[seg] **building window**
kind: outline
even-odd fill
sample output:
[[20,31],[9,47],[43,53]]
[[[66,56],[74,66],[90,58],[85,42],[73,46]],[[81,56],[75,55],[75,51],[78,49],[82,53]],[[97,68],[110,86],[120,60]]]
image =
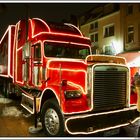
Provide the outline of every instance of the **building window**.
[[103,48],[103,54],[108,55],[115,55],[115,48],[113,46],[109,45],[105,46]]
[[98,22],[93,22],[95,23],[90,24],[90,30],[93,30],[98,28]]
[[107,37],[114,36],[114,29],[115,31],[114,25],[111,25],[104,27],[104,38]]
[[127,15],[129,15],[133,14],[133,5],[128,5],[127,8]]
[[132,25],[130,26],[128,26],[128,41],[127,39],[128,43],[135,41],[134,40],[134,26]]
[[93,32],[90,36],[91,42],[98,42],[98,33],[96,31],[94,34]]

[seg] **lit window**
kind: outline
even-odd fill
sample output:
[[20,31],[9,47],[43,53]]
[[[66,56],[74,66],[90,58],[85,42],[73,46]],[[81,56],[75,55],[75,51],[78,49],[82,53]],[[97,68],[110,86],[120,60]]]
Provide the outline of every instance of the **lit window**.
[[134,26],[130,25],[132,26],[128,26],[128,43],[135,41],[134,40]]
[[114,30],[114,25],[110,25],[105,27],[104,28],[104,38],[107,37],[114,36],[114,32],[115,28]]
[[98,33],[97,32],[90,35],[91,42],[98,42]]

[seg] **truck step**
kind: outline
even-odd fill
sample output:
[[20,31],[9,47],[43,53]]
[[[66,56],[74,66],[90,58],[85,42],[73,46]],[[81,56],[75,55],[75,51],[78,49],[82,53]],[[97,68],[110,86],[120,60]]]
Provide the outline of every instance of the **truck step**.
[[22,106],[28,111],[32,114],[34,114],[34,97],[29,96],[23,93],[22,94],[21,106]]

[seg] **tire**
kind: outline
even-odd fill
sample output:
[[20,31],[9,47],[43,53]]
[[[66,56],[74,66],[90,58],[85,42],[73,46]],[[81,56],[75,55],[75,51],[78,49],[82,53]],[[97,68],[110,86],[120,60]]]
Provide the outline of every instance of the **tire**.
[[56,100],[54,99],[50,99],[46,101],[43,105],[41,113],[41,119],[43,128],[45,132],[48,136],[63,136],[64,134],[64,118],[62,114],[59,106]]

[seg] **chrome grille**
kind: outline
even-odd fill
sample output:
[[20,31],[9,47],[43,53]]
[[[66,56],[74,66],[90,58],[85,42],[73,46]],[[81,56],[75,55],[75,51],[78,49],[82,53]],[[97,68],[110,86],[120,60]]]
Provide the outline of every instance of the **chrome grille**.
[[118,108],[122,108],[126,106],[126,87],[127,77],[126,79],[127,74],[126,70],[121,70],[120,72],[117,68],[115,69],[98,70],[94,71],[94,77],[93,84],[94,82],[93,90],[93,94],[94,102],[93,100],[94,107],[94,111],[105,110],[110,110]]

